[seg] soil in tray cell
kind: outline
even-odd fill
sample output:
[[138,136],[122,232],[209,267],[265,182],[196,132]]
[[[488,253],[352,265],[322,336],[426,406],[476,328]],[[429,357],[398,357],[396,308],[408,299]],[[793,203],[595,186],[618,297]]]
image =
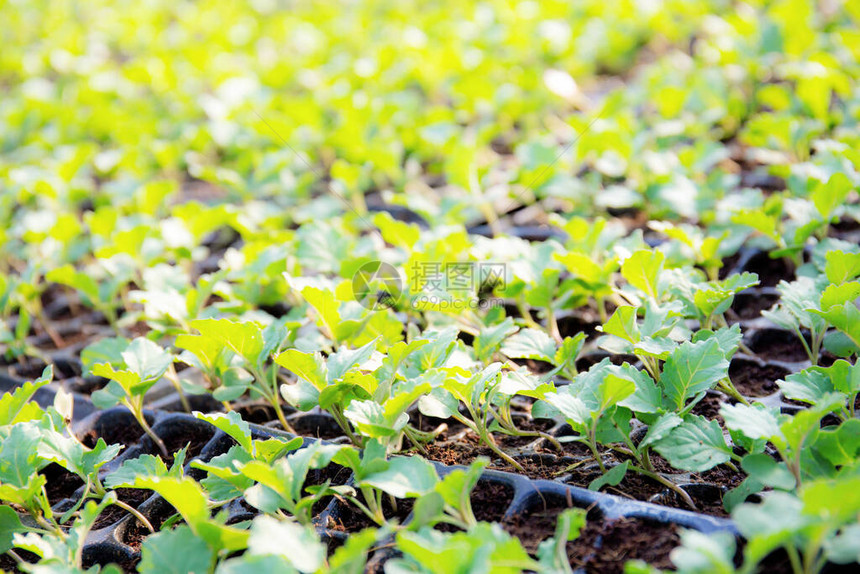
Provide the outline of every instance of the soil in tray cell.
[[767,329],[757,332],[748,346],[761,359],[788,362],[800,362],[808,360],[808,356],[800,339],[794,334],[788,331],[779,329]]
[[293,419],[290,423],[299,435],[304,436],[329,440],[345,436],[342,430],[333,419],[319,416],[303,416]]
[[755,362],[736,357],[731,363],[729,369],[729,375],[732,382],[740,393],[747,397],[761,397],[769,395],[779,390],[776,381],[784,378],[791,373],[786,369],[776,365],[760,365]]
[[762,311],[771,309],[779,300],[779,296],[775,294],[745,293],[740,293],[735,296],[731,308],[738,320],[752,320],[760,317]]
[[487,447],[479,444],[476,437],[468,436],[455,442],[440,443],[425,445],[426,452],[420,453],[424,458],[448,465],[468,465],[480,456],[486,457],[491,460],[490,468],[520,474],[537,479],[554,479],[558,474],[563,472],[570,463],[560,459],[552,460],[551,458],[527,456],[520,456],[514,457],[525,470],[525,474],[499,458],[497,454]]
[[[471,504],[474,515],[477,521],[498,522],[502,520],[514,498],[515,493],[513,488],[507,484],[485,480],[481,480],[471,494]],[[453,532],[459,530],[455,526],[445,523],[435,525],[436,530],[447,532]]]
[[[310,486],[317,486],[323,484],[326,480],[330,481],[330,486],[337,486],[346,484],[352,474],[348,468],[335,464],[330,464],[323,469],[309,470],[304,486],[305,489]],[[333,497],[327,495],[315,503],[312,510],[312,515],[318,515],[325,509]],[[307,492],[304,494],[311,494]]]
[[[17,561],[8,554],[0,554],[0,570],[1,570],[10,574],[19,574],[23,572],[18,566]],[[36,564],[41,559],[38,555],[16,547],[15,552],[22,560],[31,564]]]
[[720,406],[726,402],[731,403],[732,401],[722,394],[714,394],[708,393],[694,406],[691,413],[702,416],[710,420],[716,420],[722,427],[723,421],[719,414]]
[[[339,504],[337,518],[332,517],[328,526],[331,530],[347,532],[358,532],[366,528],[378,526],[372,520],[354,505],[343,502]],[[415,499],[397,499],[395,509],[388,496],[383,496],[383,513],[387,520],[396,519],[399,524],[403,523],[409,515],[415,503]]]
[[767,287],[773,287],[779,284],[780,280],[791,281],[795,278],[795,273],[792,265],[783,258],[771,259],[768,253],[762,252],[753,256],[744,266],[744,271],[758,274],[760,282],[760,286]]
[[[168,464],[173,462],[174,453],[187,446],[187,449],[185,458],[186,462],[199,455],[205,446],[211,439],[214,433],[211,427],[200,425],[190,425],[186,428],[190,431],[179,435],[167,437],[162,439],[167,449],[169,456],[166,461]],[[152,454],[160,455],[157,451]]]
[[77,489],[83,485],[83,481],[76,475],[66,470],[55,463],[51,463],[40,472],[46,479],[45,488],[49,502],[53,505],[66,498],[71,498]]
[[[154,494],[151,490],[132,488],[119,488],[114,490],[119,500],[134,508],[136,508]],[[116,523],[126,515],[127,511],[115,505],[110,505],[98,517],[93,527],[94,530],[106,527]]]
[[630,560],[642,560],[658,568],[673,568],[669,555],[672,550],[680,544],[676,525],[658,523],[634,518],[623,518],[609,521],[588,521],[577,539],[567,543],[568,556],[572,566],[582,568],[588,573],[610,574],[623,573],[625,563]]
[[[600,491],[636,500],[646,501],[655,495],[661,493],[666,487],[658,482],[633,472],[628,471],[623,481],[616,486],[604,486]],[[580,469],[572,472],[567,482],[573,485],[585,488],[594,480],[601,476],[599,469],[592,467],[587,469]]]

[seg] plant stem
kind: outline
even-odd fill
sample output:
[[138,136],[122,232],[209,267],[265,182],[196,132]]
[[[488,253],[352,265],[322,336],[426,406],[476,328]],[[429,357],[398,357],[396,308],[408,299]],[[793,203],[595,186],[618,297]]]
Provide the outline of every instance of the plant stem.
[[115,500],[113,504],[125,510],[134,516],[139,521],[148,529],[150,533],[154,533],[155,530],[149,520],[141,513],[136,509],[124,502],[119,500]]
[[358,436],[352,431],[350,423],[343,413],[343,408],[339,405],[332,405],[330,412],[346,435],[354,445],[360,448],[363,446],[363,441],[360,435]]
[[168,379],[177,391],[183,408],[186,413],[191,413],[191,406],[182,388],[173,363],[171,363],[166,374]]
[[483,197],[481,192],[480,183],[476,166],[473,163],[470,167],[469,172],[469,185],[471,193],[474,197],[480,211],[485,218],[493,236],[496,237],[500,236],[503,232],[499,224],[498,216],[495,211],[491,202]]
[[554,311],[551,304],[547,305],[546,316],[550,334],[557,343],[560,344],[563,342],[558,325]]
[[420,436],[413,433],[413,430],[409,424],[403,430],[404,435],[408,438],[411,444],[416,448],[423,454],[426,455],[428,450],[424,447],[423,442]]
[[533,319],[529,310],[523,298],[521,297],[517,297],[516,302],[516,306],[522,318],[529,328],[542,329],[542,326]]
[[662,484],[676,493],[692,510],[697,511],[697,508],[694,502],[687,492],[671,481],[667,479],[658,473],[649,471],[635,465],[631,465],[629,468],[634,471],[650,478]]
[[159,449],[164,458],[169,458],[170,454],[161,438],[156,435],[149,425],[142,411],[142,407],[132,404],[128,399],[124,399],[125,406],[128,407],[148,436],[152,439]]
[[492,450],[504,460],[518,471],[525,474],[525,470],[522,465],[498,447],[492,437],[491,433],[488,432],[485,427],[481,428],[480,436],[483,442]]
[[509,402],[505,406],[501,406],[499,412],[491,407],[487,408],[503,429],[513,436],[531,436],[543,438],[552,444],[554,448],[560,452],[563,452],[563,448],[557,438],[542,431],[524,431],[517,428],[513,421],[511,416]]
[[589,429],[587,444],[602,474],[606,472],[606,470],[602,458],[597,447],[596,436],[596,420]]
[[718,385],[721,390],[744,405],[749,406],[750,404],[748,400],[744,397],[739,392],[729,378],[725,378],[720,381]]
[[296,435],[298,434],[295,430],[287,421],[280,405],[280,402],[277,396],[273,396],[270,401],[274,408],[278,419],[284,430],[289,433]]
[[608,319],[605,304],[605,297],[595,297],[600,320],[602,324],[605,324]]
[[789,545],[786,550],[789,557],[792,568],[793,574],[804,574],[804,569],[801,562],[797,549],[793,545]]

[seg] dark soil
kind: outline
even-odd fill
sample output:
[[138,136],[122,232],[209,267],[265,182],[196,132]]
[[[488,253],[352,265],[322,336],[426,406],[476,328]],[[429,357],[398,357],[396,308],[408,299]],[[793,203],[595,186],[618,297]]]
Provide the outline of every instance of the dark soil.
[[556,456],[550,455],[533,454],[524,456],[516,457],[516,459],[526,472],[524,474],[509,466],[506,466],[500,469],[519,474],[523,474],[533,479],[556,480],[561,476],[566,474],[568,468],[576,461],[569,457],[561,458]]
[[719,393],[708,393],[692,408],[691,412],[704,417],[710,420],[717,420],[722,426],[723,422],[721,417],[719,417],[719,410],[722,404],[727,401],[727,397]]
[[651,464],[657,472],[664,474],[677,474],[684,472],[676,469],[665,459],[661,456],[652,452],[649,456]]
[[234,410],[239,413],[244,421],[254,424],[264,424],[277,418],[274,408],[267,404],[251,403],[234,407]]
[[771,364],[761,365],[755,362],[741,358],[736,358],[731,361],[729,369],[729,377],[739,392],[746,397],[762,397],[772,394],[779,389],[775,381],[783,379],[791,372],[780,366]]
[[527,367],[529,371],[535,374],[540,375],[550,372],[554,367],[553,365],[547,362],[533,359],[518,359],[512,360],[515,364]]
[[501,459],[490,448],[480,444],[476,436],[470,434],[456,441],[426,445],[426,453],[420,453],[424,458],[448,465],[468,465],[480,456],[486,457],[491,460],[490,468],[524,475],[535,479],[555,479],[572,461],[538,454],[514,457],[524,469],[525,473],[519,471]]
[[498,458],[496,454],[488,447],[479,444],[475,436],[468,433],[466,436],[458,440],[441,443],[439,442],[431,444],[425,446],[426,452],[420,454],[425,458],[449,465],[467,465],[474,461],[478,456],[486,456],[492,460]]
[[642,560],[657,568],[674,569],[668,554],[680,543],[676,525],[663,524],[634,518],[624,518],[610,521],[588,521],[577,539],[566,544],[571,565],[575,568],[583,568],[588,574],[621,574],[624,570],[624,564],[631,560]]
[[[471,494],[471,506],[476,520],[490,522],[500,522],[506,513],[514,498],[515,492],[513,488],[507,484],[486,480],[480,480]],[[447,523],[439,523],[435,527],[438,531],[453,532],[460,529]]]
[[72,473],[55,463],[51,463],[40,472],[46,479],[45,488],[49,502],[52,506],[63,499],[73,497],[76,490],[84,484],[82,480],[76,475]]
[[[119,500],[134,508],[136,508],[146,500],[154,493],[150,490],[131,488],[119,488],[114,490]],[[126,515],[127,511],[115,505],[109,505],[98,517],[93,527],[93,530],[103,528],[116,523]]]
[[141,547],[146,538],[152,534],[139,521],[135,520],[127,528],[123,541],[126,544],[134,550],[140,550]]
[[740,484],[745,477],[744,473],[739,471],[734,471],[724,465],[720,465],[702,473],[698,473],[691,475],[695,478],[701,481],[723,486],[729,489],[734,488]]
[[788,331],[779,329],[765,329],[754,334],[749,344],[750,349],[761,359],[768,360],[777,360],[787,362],[800,362],[808,360],[808,356],[801,342],[796,335]]
[[860,222],[846,216],[842,216],[839,221],[830,225],[828,236],[832,237],[843,238],[847,235],[855,234],[860,228]]
[[[722,493],[716,489],[708,489],[707,494],[688,490],[688,492],[695,503],[698,513],[721,517],[729,517],[722,504]],[[683,500],[675,493],[671,491],[666,491],[659,499],[652,501],[665,506],[687,510],[691,510]]]
[[729,257],[723,259],[723,264],[719,271],[718,275],[719,279],[726,279],[735,269],[740,259],[740,253],[736,253]]
[[[592,457],[592,453],[589,447],[583,443],[578,441],[569,441],[567,442],[561,442],[562,447],[565,455],[570,456],[575,458]],[[572,431],[568,425],[564,425],[556,435],[560,438],[566,436],[571,436]],[[545,446],[547,452],[554,453],[556,452],[548,442]]]
[[792,264],[783,258],[771,259],[767,252],[761,252],[753,256],[744,266],[743,271],[758,273],[761,287],[775,287],[781,280],[792,281],[795,277],[795,273]]
[[306,415],[294,418],[290,423],[299,435],[330,440],[344,436],[344,434],[342,430],[333,418],[322,415]]
[[[636,500],[646,501],[665,490],[665,486],[649,478],[634,472],[628,471],[623,481],[616,486],[604,486],[600,491]],[[574,470],[566,481],[570,484],[585,488],[595,479],[601,476],[599,469],[595,466],[584,469]]]
[[752,320],[760,317],[763,310],[768,310],[779,301],[779,295],[775,294],[749,293],[740,293],[735,296],[731,309],[738,320]]
[[197,456],[214,435],[214,427],[208,424],[202,425],[193,424],[195,425],[185,425],[184,432],[165,437],[161,437],[164,442],[170,456],[164,461],[169,464],[173,462],[174,453],[183,448],[188,446],[185,458],[186,462]]
[[570,315],[559,317],[557,321],[559,332],[562,337],[573,337],[582,332],[586,333],[587,338],[594,338],[598,333],[596,328],[601,324],[598,317],[592,317],[582,316],[578,314],[570,314]]
[[[82,443],[87,447],[92,448],[96,445],[98,438],[103,438],[108,445],[113,444],[121,444],[127,447],[136,443],[145,434],[143,429],[129,413],[128,417],[122,419],[122,424],[119,424],[119,418],[115,421],[104,421],[104,424],[100,424],[86,432],[81,438]],[[147,422],[152,425],[151,417]]]
[[[330,486],[337,486],[345,484],[353,474],[348,468],[335,464],[330,464],[322,469],[310,470],[305,481],[304,488],[323,484],[326,480],[330,481]],[[318,515],[327,507],[331,500],[332,496],[326,496],[315,503],[312,509],[312,515]]]
[[[23,571],[19,569],[17,561],[8,554],[4,553],[0,555],[0,570],[10,574],[21,574]],[[14,552],[24,561],[35,565],[40,559],[36,554],[19,548],[14,549]]]
[[482,521],[497,522],[501,520],[514,498],[514,489],[510,486],[506,484],[484,480],[481,480],[471,494],[471,501],[473,513],[478,521]]
[[[24,380],[34,380],[40,377],[46,365],[42,360],[31,357],[23,357],[18,360],[7,363],[9,376]],[[58,369],[55,373],[55,378],[58,379],[64,378]]]
[[419,412],[415,412],[410,415],[410,421],[413,426],[418,429],[425,432],[433,432],[442,424],[446,425],[447,429],[443,431],[436,437],[436,441],[444,441],[464,430],[466,427],[461,423],[454,419],[441,419],[433,417],[427,417]]
[[[334,531],[357,532],[369,527],[378,527],[375,523],[360,510],[347,502],[339,502],[336,508],[336,517],[330,517],[329,528]],[[395,510],[390,499],[386,494],[383,498],[383,513],[386,519],[396,519],[400,525],[407,519],[415,503],[415,499],[397,499]]]
[[518,514],[506,520],[503,524],[504,529],[510,534],[520,540],[525,550],[534,556],[540,543],[544,540],[554,535],[559,514],[567,508],[565,505],[545,508],[541,507]]

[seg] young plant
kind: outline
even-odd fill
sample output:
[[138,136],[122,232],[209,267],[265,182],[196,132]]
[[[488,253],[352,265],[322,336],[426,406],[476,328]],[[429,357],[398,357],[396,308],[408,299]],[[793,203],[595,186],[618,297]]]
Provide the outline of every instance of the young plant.
[[419,430],[406,427],[409,420],[406,410],[420,397],[430,391],[431,386],[416,376],[407,376],[403,374],[411,355],[422,350],[429,341],[424,338],[409,343],[399,342],[389,348],[389,353],[371,370],[366,367],[374,354],[377,340],[371,341],[359,349],[352,350],[343,348],[323,359],[320,353],[308,353],[289,348],[275,357],[275,362],[297,375],[297,383],[281,385],[281,393],[287,402],[301,410],[309,410],[317,406],[331,413],[347,437],[357,446],[362,446],[366,438],[376,439],[384,443],[389,450],[397,450],[405,433],[415,443],[424,440]]
[[453,470],[444,476],[435,486],[432,491],[425,494],[418,499],[413,510],[413,518],[409,525],[410,530],[417,530],[425,526],[434,526],[439,523],[450,524],[466,531],[470,530],[478,524],[471,505],[471,494],[490,461],[484,457],[479,457],[468,466],[467,470],[457,469]]
[[[85,483],[85,489],[78,501],[68,509],[58,521],[62,524],[66,523],[90,497],[102,502],[109,497],[111,504],[119,507],[133,515],[152,533],[153,528],[147,519],[138,511],[116,497],[108,488],[114,488],[114,472],[103,483],[100,472],[101,468],[116,457],[122,447],[118,445],[107,445],[103,439],[99,438],[94,448],[90,449],[81,443],[70,428],[73,402],[71,396],[60,390],[55,397],[54,411],[50,411],[42,421],[42,440],[37,448],[38,455],[45,460],[55,463],[79,477]],[[174,464],[169,472],[181,475],[185,454],[185,448],[174,454]],[[165,466],[160,458],[149,455],[144,455],[158,461],[151,464]],[[125,463],[130,465],[143,459],[134,459]]]
[[[99,469],[116,456],[120,449],[118,445],[108,446],[101,438],[92,450],[82,445],[68,427],[71,419],[72,400],[69,395],[61,391],[56,395],[55,406],[44,411],[30,400],[40,388],[48,384],[52,377],[52,367],[47,367],[41,378],[32,383],[26,383],[13,393],[6,393],[0,400],[0,435],[3,439],[0,449],[0,499],[26,510],[32,519],[31,525],[25,526],[11,506],[0,507],[3,518],[5,535],[0,543],[0,551],[5,552],[14,546],[31,551],[43,558],[39,563],[46,566],[53,563],[80,568],[83,540],[102,510],[113,503],[138,516],[146,525],[150,524],[137,511],[117,499],[116,494],[105,489],[99,477]],[[60,517],[56,517],[50,505],[45,488],[47,479],[39,472],[52,462],[79,476],[88,486],[74,505]],[[64,525],[74,517],[71,527],[68,531]],[[96,497],[99,502],[87,501]],[[11,552],[20,564],[21,559]]]
[[133,270],[119,266],[108,266],[112,269],[116,269],[121,272],[111,274],[102,272],[105,276],[98,280],[94,278],[93,273],[77,270],[72,265],[68,264],[51,270],[46,275],[46,280],[68,286],[76,291],[85,305],[103,314],[111,326],[116,330],[118,321],[117,304],[121,292],[133,278]]
[[329,492],[348,501],[379,526],[385,525],[386,520],[383,510],[383,497],[388,494],[391,504],[396,508],[396,498],[418,498],[433,490],[438,480],[435,468],[431,463],[419,457],[394,457],[386,459],[385,445],[375,440],[369,440],[361,452],[351,447],[342,447],[331,460],[353,471],[353,484],[329,487]]
[[154,491],[167,501],[178,512],[175,516],[166,520],[161,529],[165,529],[181,518],[196,536],[204,541],[214,555],[239,551],[247,547],[249,534],[247,530],[226,524],[228,513],[222,512],[212,515],[212,511],[216,506],[208,497],[205,490],[194,480],[186,476],[178,476],[169,472],[165,473],[165,468],[152,466],[145,463],[129,468],[126,474],[129,480],[123,479],[121,483],[126,488],[148,489]]
[[492,432],[499,432],[510,436],[543,438],[553,446],[557,451],[562,452],[562,447],[556,437],[539,430],[526,431],[519,428],[514,419],[511,406],[514,397],[518,395],[537,399],[542,397],[544,393],[555,388],[551,384],[541,381],[546,378],[533,376],[525,367],[518,367],[508,364],[509,369],[502,372],[500,382],[493,390],[487,408],[493,418],[488,429]]
[[111,363],[98,363],[91,368],[93,374],[111,379],[107,386],[92,394],[92,401],[100,408],[109,408],[121,403],[128,408],[140,425],[155,443],[164,457],[170,457],[165,444],[151,429],[143,413],[145,393],[164,375],[172,364],[173,358],[157,344],[144,338],[135,338],[120,355],[119,370]]
[[[96,565],[83,570],[83,551],[88,535],[102,512],[111,504],[116,504],[116,493],[109,493],[99,502],[89,501],[80,510],[78,517],[67,531],[44,532],[21,525],[13,511],[8,507],[0,507],[0,514],[4,519],[4,538],[12,531],[17,530],[10,538],[11,544],[0,544],[0,551],[4,551],[16,561],[18,568],[24,571],[37,572],[63,572],[71,574],[120,574],[122,569],[112,564],[105,566]],[[12,547],[21,549],[32,553],[40,558],[34,566],[25,561],[15,553]],[[9,529],[10,524],[15,525]]]
[[[446,533],[426,527],[416,532],[404,530],[397,534],[397,545],[405,557],[388,561],[390,566],[400,572],[438,574],[446,574],[450,572],[492,572],[502,574],[515,574],[528,570],[540,570],[540,565],[531,558],[522,546],[519,540],[509,535],[498,524],[480,523],[467,532]],[[439,560],[440,555],[445,556],[446,560]]]
[[821,419],[828,414],[843,408],[842,397],[834,393],[826,400],[822,400],[815,406],[791,415],[780,414],[778,410],[766,407],[759,403],[752,405],[723,405],[719,412],[725,421],[726,427],[732,431],[733,440],[754,454],[761,452],[765,441],[773,444],[794,481],[794,487],[800,487],[806,478],[815,477],[816,464],[804,464],[805,459],[811,454],[809,447],[814,443],[821,430]]
[[[734,355],[741,344],[742,335],[738,325],[713,331],[709,329],[701,329],[693,335],[680,324],[682,304],[676,302],[668,303],[662,306],[649,302],[645,306],[644,315],[641,325],[638,320],[636,307],[625,306],[619,307],[610,319],[601,329],[608,336],[597,340],[600,347],[614,353],[633,353],[641,359],[646,370],[653,380],[659,382],[667,365],[661,366],[661,361],[669,361],[683,346],[684,350],[672,362],[673,371],[686,353],[694,353],[715,361],[719,351],[727,361]],[[715,383],[722,391],[743,403],[748,402],[734,386],[727,374]],[[671,391],[679,409],[683,407],[681,398],[684,393],[679,388]],[[670,382],[673,386],[682,384],[673,378]],[[716,351],[712,346],[715,341]]]
[[[690,506],[695,508],[694,503],[682,489],[655,471],[650,458],[650,450],[655,449],[676,467],[699,472],[721,463],[729,463],[734,456],[716,423],[688,413],[706,392],[727,377],[728,362],[721,337],[724,333],[706,333],[707,338],[683,343],[667,354],[657,382],[646,372],[640,371],[628,365],[614,366],[606,359],[572,381],[570,385],[556,392],[544,393],[543,400],[533,405],[532,414],[536,417],[551,417],[561,414],[577,434],[574,439],[588,446],[603,475],[589,486],[596,489],[608,484],[619,484],[629,469],[657,481],[676,492]],[[608,471],[604,465],[600,448],[601,444],[628,456],[628,460]],[[650,426],[638,444],[632,437],[630,420],[633,415]]]
[[686,252],[692,255],[693,263],[698,267],[704,269],[709,280],[714,282],[718,280],[719,270],[724,266],[720,250],[721,244],[728,238],[729,232],[724,232],[718,236],[708,236],[706,231],[690,225],[677,225],[672,223],[660,221],[650,221],[648,225],[652,229],[659,232],[676,241],[682,246],[686,248]]
[[[799,277],[790,283],[782,280],[777,287],[780,294],[780,302],[770,310],[762,312],[762,316],[768,319],[777,325],[791,331],[797,336],[813,365],[817,365],[821,349],[828,327],[826,318],[821,315],[819,308],[821,294],[826,286],[826,282],[822,276],[817,280],[807,277]],[[810,334],[810,342],[803,334],[802,329],[807,329]]]
[[814,366],[786,376],[784,380],[778,380],[777,384],[786,398],[808,404],[815,407],[831,404],[835,395],[841,399],[841,408],[835,413],[844,421],[855,417],[855,403],[860,392],[860,367],[845,360],[837,360],[829,367],[818,367]]
[[728,327],[724,314],[731,306],[737,293],[759,284],[758,275],[751,273],[734,274],[723,280],[712,280],[705,282],[697,282],[684,276],[680,270],[675,270],[672,291],[683,306],[685,315],[697,319],[702,329],[710,330],[716,327]]
[[269,363],[270,356],[284,347],[288,340],[292,325],[285,319],[274,321],[264,328],[251,321],[240,322],[227,319],[202,319],[193,321],[190,326],[198,331],[200,335],[184,334],[177,337],[176,346],[188,350],[183,356],[201,369],[215,388],[213,395],[224,402],[236,399],[246,392],[253,393],[264,398],[273,408],[278,419],[284,430],[297,434],[285,417],[279,395],[280,383],[277,366]]
[[[284,510],[302,525],[311,526],[313,516],[312,509],[317,502],[329,494],[330,480],[318,485],[304,487],[309,470],[326,468],[336,454],[344,447],[336,445],[326,445],[316,442],[271,463],[260,460],[253,460],[246,462],[233,462],[234,466],[242,476],[257,483],[245,490],[244,495],[249,504],[269,514]],[[304,495],[305,490],[311,494]]]
[[695,574],[706,572],[749,574],[760,571],[766,558],[782,548],[787,554],[793,574],[816,574],[823,571],[827,563],[842,565],[854,564],[859,561],[857,540],[860,533],[856,520],[860,509],[860,480],[853,476],[847,475],[838,479],[813,481],[805,485],[794,494],[780,491],[765,494],[763,502],[756,504],[742,504],[731,513],[745,541],[740,565],[736,566],[737,547],[735,537],[728,533],[706,534],[688,530],[681,533],[681,545],[672,552],[671,557],[680,574]]
[[[482,443],[486,445],[502,459],[520,472],[525,471],[516,460],[499,448],[492,435],[491,426],[493,419],[493,404],[501,383],[502,363],[493,363],[475,374],[458,367],[439,368],[434,374],[438,378],[438,383],[430,394],[419,399],[419,409],[423,415],[445,419],[453,418],[464,425],[478,436]],[[465,407],[468,417],[460,412],[460,405]]]
[[[586,338],[586,333],[579,333],[573,337],[565,337],[559,345],[543,330],[526,328],[518,331],[505,338],[499,351],[504,356],[513,359],[530,359],[546,362],[553,366],[550,371],[541,375],[541,380],[548,381],[554,376],[559,375],[568,379],[575,377],[577,372],[575,362],[581,350]],[[480,335],[474,344],[477,353],[481,348],[483,342]]]
[[279,438],[256,440],[252,438],[250,426],[234,410],[225,414],[221,413],[203,414],[196,411],[195,416],[208,422],[238,442],[226,452],[214,457],[207,461],[193,460],[190,466],[207,472],[208,476],[200,481],[210,498],[217,503],[226,503],[241,496],[254,485],[254,480],[244,475],[240,469],[241,465],[258,462],[269,465],[286,453],[296,450],[302,446],[303,440],[300,436],[286,442]]
[[577,508],[571,508],[561,512],[557,517],[556,528],[554,536],[540,543],[537,553],[541,566],[548,572],[553,572],[561,574],[573,574],[567,550],[567,543],[577,539],[586,523],[587,511]]
[[[48,384],[52,378],[52,367],[47,367],[40,378],[33,382],[27,382],[12,393],[5,393],[0,400],[0,491],[0,500],[24,509],[33,519],[41,530],[61,536],[63,532],[55,520],[45,489],[46,478],[38,472],[51,462],[39,456],[38,452],[43,428],[39,421],[47,416],[41,408],[31,400],[38,389]],[[10,506],[2,506],[0,510],[11,523],[20,523],[17,513]],[[52,419],[46,418],[49,425]],[[14,529],[23,532],[20,528]]]

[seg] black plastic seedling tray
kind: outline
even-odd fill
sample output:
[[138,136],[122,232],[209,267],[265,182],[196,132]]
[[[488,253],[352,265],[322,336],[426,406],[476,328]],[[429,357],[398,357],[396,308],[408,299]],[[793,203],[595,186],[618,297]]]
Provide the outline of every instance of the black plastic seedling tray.
[[[574,506],[589,510],[589,520],[613,521],[620,519],[638,519],[649,523],[671,525],[706,532],[727,531],[737,535],[737,530],[731,520],[624,498],[619,496],[592,491],[553,480],[537,480],[504,471],[485,470],[476,491],[488,485],[499,485],[507,494],[499,498],[491,518],[504,524],[514,522],[536,512],[542,513]],[[227,451],[234,443],[233,439],[206,422],[185,413],[151,410],[145,413],[154,430],[171,448],[179,448],[190,442],[186,470],[187,474],[198,479],[203,478],[201,471],[189,467],[194,459],[208,460]],[[93,441],[100,437],[109,442],[125,442],[128,446],[118,457],[103,468],[102,473],[112,472],[125,460],[147,454],[156,454],[157,449],[149,437],[142,433],[134,440],[129,429],[140,429],[129,412],[122,406],[102,411],[97,411],[73,423],[74,432],[86,441]],[[85,566],[115,562],[130,570],[139,558],[141,536],[145,534],[132,516],[121,512],[111,522],[99,524],[90,534],[84,549]],[[340,545],[349,533],[338,527],[348,509],[333,499],[314,519],[322,539],[334,545]],[[138,504],[138,509],[158,528],[173,512],[172,507],[158,495],[153,494]],[[252,519],[256,514],[256,510],[239,500],[227,506],[231,523]],[[292,438],[291,434],[265,426],[252,424],[252,433],[256,440],[276,436]],[[380,550],[370,557],[370,563],[378,566],[390,557],[388,551]],[[459,467],[434,463],[440,475]],[[56,510],[65,510],[73,502],[69,499],[55,502]],[[337,481],[348,484],[350,478],[349,471]],[[410,520],[411,514],[398,517],[404,522]],[[305,438],[306,445],[320,439]]]
[[[588,508],[590,521],[638,520],[650,524],[688,528],[705,532],[726,531],[738,536],[738,531],[732,520],[681,509],[677,495],[667,489],[643,501],[592,491],[569,483],[572,476],[563,473],[550,479],[530,477],[501,470],[486,469],[476,492],[485,487],[496,489],[495,507],[485,518],[516,529],[517,524],[527,524],[532,516],[556,513],[567,507]],[[745,342],[758,356],[735,354],[730,370],[748,378],[750,373],[766,373],[769,385],[752,386],[744,395],[791,413],[802,408],[785,400],[772,381],[811,365],[804,356],[784,351],[799,344],[795,334],[778,328],[760,316],[760,310],[769,308],[779,299],[774,276],[766,276],[766,286],[749,289],[738,295],[728,319],[741,325]],[[157,452],[150,438],[145,435],[126,409],[119,407],[99,412],[85,395],[99,386],[100,381],[80,376],[81,362],[73,353],[62,352],[56,357],[63,360],[72,374],[39,390],[34,399],[44,407],[53,403],[55,392],[61,386],[74,395],[74,430],[79,437],[94,441],[101,436],[109,443],[124,443],[126,447],[119,457],[104,467],[103,473],[111,472],[127,459]],[[170,386],[155,386],[149,394],[147,415],[155,432],[169,445],[171,452],[191,443],[186,464],[186,474],[199,479],[202,473],[187,464],[196,458],[206,460],[228,451],[234,440],[209,424],[181,411],[183,405]],[[138,559],[143,532],[134,518],[114,506],[90,534],[84,549],[85,566],[114,562],[131,571]],[[588,455],[552,453],[543,438],[504,447],[517,460],[535,467],[559,469],[580,462],[579,471],[588,471]],[[314,518],[322,539],[337,547],[350,534],[343,525],[351,510],[333,498]],[[339,430],[333,418],[325,412],[291,413],[288,421],[301,432],[338,440]],[[669,477],[697,502],[719,502],[727,486],[692,478],[690,473],[677,473]],[[758,251],[743,249],[726,270],[730,273],[749,271],[763,273],[771,263]],[[174,512],[171,506],[156,494],[136,502],[136,506],[157,527]],[[252,519],[257,511],[240,499],[227,506],[232,523]],[[193,410],[208,412],[220,410],[224,407],[209,395],[187,396]],[[576,366],[582,371],[610,355],[590,346],[579,358]],[[381,570],[383,563],[394,555],[391,550],[377,550],[370,558],[368,571]],[[292,435],[261,424],[251,424],[255,438]],[[576,331],[588,328],[589,318],[559,316],[560,325],[567,320]],[[0,392],[11,391],[20,384],[20,378],[0,374]],[[571,432],[564,423],[557,421],[544,431],[560,438]],[[728,398],[712,390],[706,398],[716,408]],[[433,461],[441,475],[459,467]],[[250,420],[271,421],[264,408],[249,405],[262,411]],[[454,433],[439,445],[442,449],[462,438]],[[635,364],[637,357],[613,355],[613,363],[622,359]],[[58,511],[69,507],[70,498],[54,503]],[[337,480],[342,484],[351,480],[347,469]],[[523,238],[538,234],[536,229],[524,229]],[[591,541],[596,549],[604,542],[600,535]],[[402,523],[411,519],[408,512],[397,517]],[[306,438],[306,443],[321,439]]]

